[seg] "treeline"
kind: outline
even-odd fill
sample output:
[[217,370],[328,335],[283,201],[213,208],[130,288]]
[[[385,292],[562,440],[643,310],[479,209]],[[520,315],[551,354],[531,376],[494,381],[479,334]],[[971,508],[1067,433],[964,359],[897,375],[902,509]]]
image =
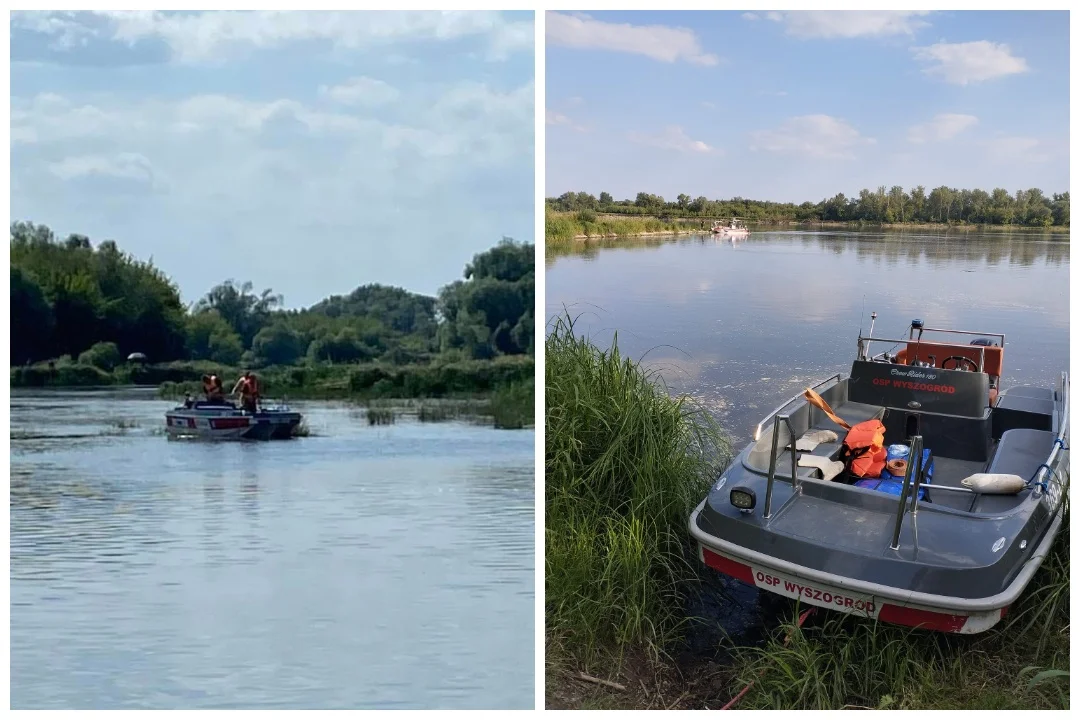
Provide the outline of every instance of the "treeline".
[[858,196],[849,198],[840,193],[829,199],[799,204],[742,199],[716,200],[680,194],[673,203],[650,193],[638,193],[636,198],[616,201],[608,192],[601,192],[599,198],[584,192],[568,192],[556,198],[547,198],[547,207],[560,212],[595,212],[626,215],[646,215],[667,218],[728,218],[733,216],[760,223],[819,222],[920,223],[998,225],[1014,225],[1034,227],[1069,226],[1069,193],[1054,194],[1048,198],[1040,189],[1019,190],[1013,194],[1000,187],[992,191],[959,189],[942,186],[927,192],[923,185],[906,192],[901,186],[879,186],[877,190],[863,189]]
[[377,284],[361,286],[346,296],[333,296],[304,310],[282,310],[283,297],[268,289],[256,292],[251,282],[223,281],[190,308],[183,306],[177,286],[159,269],[122,251],[109,239],[94,247],[85,235],[71,235],[61,240],[46,226],[18,221],[11,225],[10,265],[11,291],[11,366],[16,367],[46,360],[94,366],[109,373],[137,352],[148,362],[207,361],[231,367],[306,366],[350,363],[419,364],[476,360],[533,354],[535,271],[532,245],[507,239],[477,256],[465,267],[464,278],[444,286],[435,298]]

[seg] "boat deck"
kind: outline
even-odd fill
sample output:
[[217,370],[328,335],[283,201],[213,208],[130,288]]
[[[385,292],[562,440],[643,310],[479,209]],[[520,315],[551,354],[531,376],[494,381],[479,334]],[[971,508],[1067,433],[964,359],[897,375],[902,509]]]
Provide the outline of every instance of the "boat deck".
[[[933,485],[961,488],[961,481],[973,474],[986,472],[1016,474],[1026,479],[1045,457],[1053,438],[1052,432],[1025,429],[1008,431],[1001,442],[991,441],[988,458],[984,461],[955,458],[940,454],[930,442],[925,446],[931,450],[934,466],[933,476],[924,502],[968,512],[993,514],[1010,510],[1018,504],[1026,493],[1018,495],[973,495],[955,492],[932,492]],[[797,455],[807,452],[813,455],[835,459],[840,450],[846,431],[823,413],[815,410],[810,430],[831,430],[837,434],[838,441],[820,444],[812,451],[797,451]],[[853,402],[846,402],[833,406],[833,411],[851,425],[884,415],[884,423],[889,423],[889,411],[882,407]],[[790,474],[791,452],[780,448],[776,465],[778,473]],[[820,472],[813,468],[799,467],[799,476],[803,478],[820,478]],[[1003,443],[1008,452],[999,452]]]

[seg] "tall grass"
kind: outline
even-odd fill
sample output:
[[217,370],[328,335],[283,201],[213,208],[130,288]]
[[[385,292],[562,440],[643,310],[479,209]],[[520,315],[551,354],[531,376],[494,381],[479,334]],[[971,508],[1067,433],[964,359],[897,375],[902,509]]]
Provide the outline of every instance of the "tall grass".
[[369,425],[380,425],[393,424],[395,420],[395,411],[391,408],[369,407],[366,414]]
[[495,427],[503,429],[520,429],[533,424],[535,413],[535,402],[534,381],[530,379],[526,381],[499,386],[492,395],[490,403],[490,408]]
[[615,217],[600,215],[590,211],[584,211],[572,213],[558,212],[548,209],[545,213],[545,238],[547,243],[556,246],[570,243],[576,238],[582,236],[590,238],[636,235],[651,233],[701,232],[701,220],[662,220],[656,217]]
[[549,639],[563,651],[586,662],[598,652],[621,652],[634,648],[658,651],[674,639],[685,620],[681,600],[698,575],[697,563],[690,556],[686,527],[689,513],[707,490],[717,468],[727,461],[728,445],[713,417],[684,399],[671,397],[648,370],[620,354],[616,341],[607,351],[574,334],[573,320],[559,317],[546,341],[546,623]]
[[[1069,535],[1067,512],[1062,530],[1034,580],[1004,621],[988,632],[972,636],[950,635],[866,621],[818,609],[816,622],[798,629],[793,613],[761,647],[735,649],[733,663],[737,671],[732,694],[751,681],[755,683],[739,705],[740,709],[837,709],[847,707],[941,709],[1067,709],[1069,705]],[[790,642],[785,646],[781,639],[790,632]]]

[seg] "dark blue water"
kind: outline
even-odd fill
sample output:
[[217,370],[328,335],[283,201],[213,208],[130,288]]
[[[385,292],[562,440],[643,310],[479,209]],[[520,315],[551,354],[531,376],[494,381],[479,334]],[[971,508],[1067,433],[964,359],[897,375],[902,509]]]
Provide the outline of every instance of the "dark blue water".
[[13,708],[527,708],[534,705],[534,432],[497,430],[463,423],[368,425],[361,410],[323,404],[296,405],[308,418],[314,436],[280,443],[198,443],[168,440],[159,433],[167,404],[138,393],[15,393],[12,399],[11,572],[11,696]]

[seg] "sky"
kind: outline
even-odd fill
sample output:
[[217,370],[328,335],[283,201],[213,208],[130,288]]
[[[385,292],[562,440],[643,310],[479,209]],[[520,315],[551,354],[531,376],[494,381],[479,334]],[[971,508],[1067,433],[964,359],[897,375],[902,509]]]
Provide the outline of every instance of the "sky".
[[646,191],[673,200],[680,193],[717,199],[737,197],[799,203],[891,185],[1017,190],[1038,187],[1048,195],[1069,190],[1069,20],[1067,12],[950,12],[860,11],[546,13],[546,196],[553,197],[568,191],[609,192],[618,200]]
[[11,24],[11,218],[49,225],[58,235],[85,234],[95,243],[109,239],[142,260],[150,259],[177,282],[187,304],[227,278],[283,293],[286,307],[302,307],[375,281],[431,295],[458,278],[471,258],[506,237],[534,241],[534,34],[532,13],[312,12],[107,12],[13,13]]

